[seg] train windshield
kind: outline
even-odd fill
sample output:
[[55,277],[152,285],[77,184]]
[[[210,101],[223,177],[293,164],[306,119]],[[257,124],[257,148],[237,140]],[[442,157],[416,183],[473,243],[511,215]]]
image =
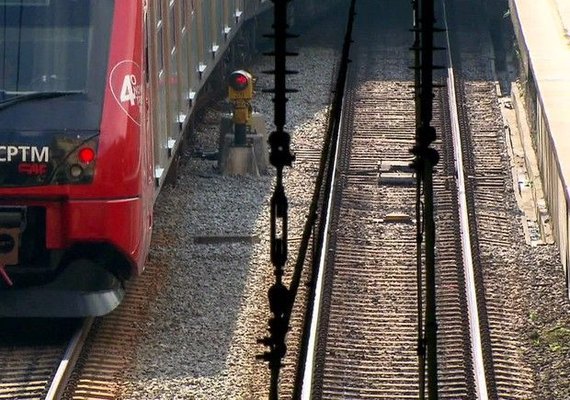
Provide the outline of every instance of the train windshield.
[[96,87],[101,95],[104,84],[112,16],[113,0],[0,0],[0,100],[32,92],[88,92]]

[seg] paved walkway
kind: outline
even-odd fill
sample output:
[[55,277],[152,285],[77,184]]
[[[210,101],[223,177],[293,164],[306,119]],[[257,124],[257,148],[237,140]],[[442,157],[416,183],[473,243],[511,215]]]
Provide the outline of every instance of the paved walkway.
[[554,238],[548,212],[544,198],[543,190],[535,152],[533,148],[530,130],[526,122],[526,112],[524,108],[524,104],[517,86],[513,84],[511,96],[500,98],[501,110],[505,124],[507,147],[511,162],[513,181],[513,186],[517,203],[522,212],[521,221],[525,234],[526,242],[530,245],[550,244],[554,243]]
[[563,175],[567,183],[570,181],[570,43],[567,33],[570,28],[570,0],[512,0],[516,9],[530,56],[532,69],[541,100],[544,105],[544,112],[550,128],[552,139],[554,143]]

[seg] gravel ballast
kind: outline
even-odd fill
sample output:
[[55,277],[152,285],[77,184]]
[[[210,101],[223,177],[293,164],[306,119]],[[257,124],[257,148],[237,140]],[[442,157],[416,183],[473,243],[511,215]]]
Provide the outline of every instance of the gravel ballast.
[[[215,170],[216,162],[192,158],[182,167],[175,187],[165,186],[157,201],[150,263],[157,259],[170,266],[164,277],[167,282],[142,333],[141,343],[133,371],[128,374],[124,399],[250,399],[267,398],[268,371],[267,364],[254,357],[267,349],[256,341],[266,335],[266,327],[269,316],[267,290],[273,282],[273,268],[269,259],[269,200],[273,190],[274,170],[271,166],[269,173],[261,176],[222,176]],[[287,127],[292,137],[292,151],[302,148],[319,148],[324,134],[332,71],[337,59],[337,52],[326,48],[302,48],[298,57],[290,60],[291,67],[301,71],[291,82],[290,87],[298,87],[301,80],[307,82],[301,93],[289,95]],[[289,237],[293,241],[301,235],[318,165],[308,164],[286,169],[285,188],[289,201]],[[273,59],[263,56],[252,68],[258,80],[253,107],[264,115],[270,133],[273,108],[270,94],[261,94],[261,89],[273,87],[273,77],[259,73],[272,67]],[[197,145],[206,151],[215,150],[218,138],[219,113],[210,110],[204,119],[212,124],[200,124],[196,130]],[[291,245],[289,257],[297,253]]]
[[[274,170],[271,166],[268,174],[257,177],[222,176],[215,170],[216,162],[187,157],[174,187],[165,186],[157,201],[150,263],[157,262],[169,266],[164,272],[164,289],[157,298],[146,325],[141,327],[141,338],[136,361],[127,377],[122,398],[131,400],[162,399],[268,399],[268,366],[254,357],[267,349],[256,341],[265,336],[269,316],[267,290],[273,282],[273,267],[269,259],[269,201],[273,188]],[[520,349],[532,362],[537,376],[543,376],[535,382],[537,399],[564,399],[569,390],[567,370],[570,348],[567,335],[549,340],[548,332],[565,333],[570,326],[569,302],[565,297],[560,264],[555,246],[525,248],[524,254],[513,254],[513,263],[532,265],[527,271],[534,286],[526,286],[516,295],[527,300],[530,305],[527,315],[512,316],[528,326],[527,349]],[[292,135],[292,151],[320,148],[326,124],[326,105],[329,99],[333,69],[338,57],[338,50],[314,45],[299,48],[300,56],[290,60],[291,68],[301,72],[290,80],[290,86],[302,90],[289,96],[286,128]],[[285,170],[285,188],[289,201],[289,237],[294,244],[300,238],[318,166],[312,163],[294,163],[293,168]],[[270,94],[261,93],[261,89],[271,88],[273,77],[260,72],[272,68],[273,59],[263,56],[251,68],[258,80],[253,107],[264,114],[268,131],[272,129],[273,105]],[[204,121],[196,127],[196,145],[207,151],[217,150],[219,111],[209,110]],[[289,252],[290,261],[297,251],[293,245]]]

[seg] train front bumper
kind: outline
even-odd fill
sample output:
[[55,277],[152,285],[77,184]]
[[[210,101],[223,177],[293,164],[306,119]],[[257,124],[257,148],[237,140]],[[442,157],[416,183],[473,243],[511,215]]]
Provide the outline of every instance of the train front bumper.
[[[122,199],[44,201],[34,200],[8,201],[0,206],[0,317],[70,317],[99,316],[110,312],[119,305],[124,296],[123,280],[140,272],[144,263],[141,242],[142,233],[141,204],[140,197]],[[1,238],[11,234],[11,240]]]
[[23,287],[3,287],[0,291],[0,317],[74,317],[97,316],[107,314],[117,307],[123,299],[125,291],[123,283],[104,267],[87,259],[79,259],[72,262],[50,282],[38,285]]

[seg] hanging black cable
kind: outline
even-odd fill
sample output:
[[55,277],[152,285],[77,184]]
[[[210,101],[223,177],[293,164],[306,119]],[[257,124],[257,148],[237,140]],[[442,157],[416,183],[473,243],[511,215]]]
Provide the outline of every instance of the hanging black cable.
[[276,167],[276,182],[270,205],[270,248],[271,260],[274,267],[275,282],[268,291],[269,305],[272,314],[268,326],[269,336],[258,341],[269,347],[269,351],[257,357],[267,362],[271,372],[271,377],[269,399],[278,400],[278,392],[279,374],[286,351],[285,337],[289,328],[287,314],[292,301],[290,292],[283,284],[284,267],[287,260],[287,243],[288,205],[283,184],[283,170],[285,166],[291,166],[294,158],[290,151],[290,136],[284,129],[286,121],[286,94],[295,91],[286,87],[286,76],[297,72],[286,70],[286,58],[298,54],[287,52],[287,39],[294,36],[287,33],[287,3],[291,0],[271,0],[274,4],[274,34],[265,35],[274,39],[275,47],[273,52],[265,54],[275,57],[275,70],[266,72],[274,75],[275,88],[267,91],[274,93],[274,118],[275,130],[269,135],[270,155],[270,163]]
[[[414,166],[418,175],[417,192],[423,192],[423,209],[421,226],[425,237],[425,335],[424,339],[418,338],[418,352],[420,360],[420,383],[424,385],[424,376],[425,354],[427,356],[428,399],[433,400],[438,399],[437,360],[437,338],[435,268],[435,230],[433,200],[433,176],[434,166],[439,162],[439,153],[429,145],[436,139],[436,130],[431,124],[433,113],[433,71],[438,68],[433,62],[434,50],[439,50],[434,45],[434,32],[442,30],[434,27],[435,17],[433,0],[420,0],[413,3],[417,15],[414,19],[416,36],[414,47],[416,51],[416,105],[419,109],[416,115],[416,144],[412,150],[415,157]],[[418,274],[421,275],[421,261],[418,261]],[[421,214],[421,209],[418,204],[416,210],[417,215]],[[418,303],[421,304],[421,292],[418,297]],[[420,395],[424,396],[424,390],[422,386]],[[422,241],[418,238],[418,247]],[[421,280],[417,287],[421,288]],[[419,248],[417,254],[422,254]],[[420,223],[417,230],[420,231]]]
[[[416,173],[416,203],[415,207],[416,219],[416,262],[417,296],[417,343],[418,365],[419,387],[419,400],[425,399],[425,363],[426,347],[423,335],[423,283],[423,263],[422,258],[423,254],[422,250],[423,234],[423,218],[422,211],[423,207],[422,194],[423,166],[419,165],[420,162],[419,157],[414,160],[414,166]],[[420,104],[420,98],[419,93],[421,81],[420,67],[421,63],[420,59],[421,55],[420,38],[420,21],[418,0],[412,0],[414,42],[411,49],[414,51],[414,84],[416,119],[415,128],[418,129],[421,123]]]

